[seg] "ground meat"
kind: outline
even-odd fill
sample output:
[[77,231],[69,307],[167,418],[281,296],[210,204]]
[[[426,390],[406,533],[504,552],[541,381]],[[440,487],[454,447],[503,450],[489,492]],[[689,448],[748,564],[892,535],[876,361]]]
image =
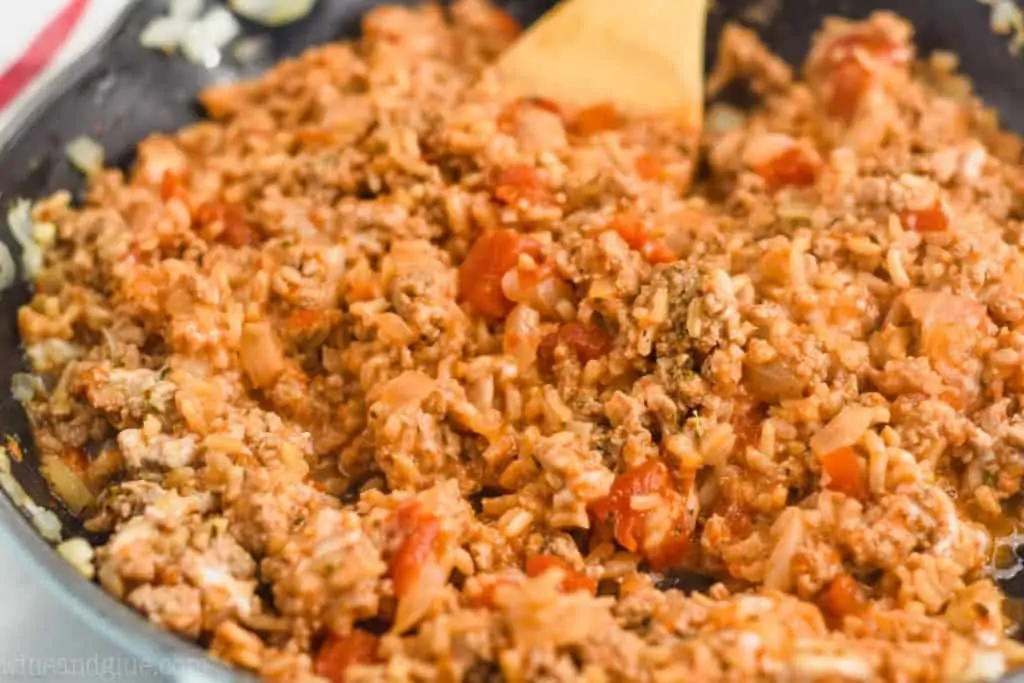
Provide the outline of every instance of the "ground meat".
[[[941,55],[916,63],[909,24],[889,13],[825,22],[799,79],[746,29],[725,29],[712,89],[745,80],[760,99],[749,111],[710,117],[700,146],[709,171],[695,180],[688,133],[670,119],[629,116],[604,102],[585,109],[507,94],[490,64],[520,31],[515,21],[483,0],[460,0],[447,6],[383,6],[366,15],[362,41],[313,48],[252,81],[214,86],[200,97],[211,120],[142,141],[133,170],[96,173],[81,207],[64,192],[35,206],[38,233],[52,236],[35,290],[17,318],[32,376],[27,407],[54,491],[79,507],[95,539],[97,582],[154,622],[271,681],[549,681],[988,680],[1024,661],[1005,636],[1000,595],[985,577],[993,547],[1018,519],[1024,456],[1024,355],[1020,140],[998,129]],[[687,593],[674,589],[686,574],[706,577]]]

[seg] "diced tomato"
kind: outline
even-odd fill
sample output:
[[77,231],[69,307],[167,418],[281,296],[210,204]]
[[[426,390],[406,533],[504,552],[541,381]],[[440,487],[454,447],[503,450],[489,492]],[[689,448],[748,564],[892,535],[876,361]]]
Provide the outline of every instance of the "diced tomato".
[[491,7],[492,17],[492,28],[496,34],[510,39],[518,36],[522,31],[522,25],[511,14],[497,7]]
[[251,245],[255,236],[253,231],[246,223],[241,209],[236,205],[219,201],[206,201],[196,209],[196,220],[199,225],[208,225],[219,222],[223,227],[218,237],[219,241],[236,248]]
[[619,216],[612,220],[611,226],[620,237],[633,249],[639,250],[645,245],[649,237],[643,225],[639,220],[632,218]]
[[562,118],[564,114],[560,106],[554,101],[546,98],[538,97],[524,97],[515,100],[504,107],[500,113],[497,121],[499,128],[503,131],[508,132],[514,129],[519,115],[522,110],[527,107],[533,107],[546,110]]
[[661,239],[651,237],[638,219],[626,216],[620,216],[613,219],[610,226],[632,249],[639,251],[651,263],[655,264],[672,262],[676,260],[676,256]]
[[285,330],[289,335],[295,335],[315,330],[323,324],[328,317],[327,311],[320,309],[311,309],[306,308],[293,311],[284,322]]
[[169,170],[164,172],[161,182],[160,193],[161,191],[161,198],[165,201],[175,197],[184,199],[187,195],[187,190],[185,186],[185,178],[179,173]]
[[949,219],[940,202],[936,201],[934,205],[928,209],[913,211],[906,210],[899,213],[901,224],[907,229],[919,232],[938,232],[945,231],[949,224]]
[[823,456],[821,465],[823,473],[828,477],[827,488],[860,500],[867,498],[868,491],[866,473],[860,458],[852,447],[843,447]]
[[500,201],[511,206],[515,206],[524,203],[528,205],[546,204],[551,202],[553,198],[549,190],[544,185],[534,168],[526,164],[514,164],[497,172],[493,179],[495,197]]
[[580,360],[584,363],[602,358],[610,351],[613,343],[612,337],[602,329],[592,325],[587,325],[577,322],[571,322],[561,326],[558,333],[559,341],[571,348]]
[[609,103],[603,103],[580,110],[573,119],[570,127],[573,133],[583,136],[588,136],[603,132],[620,128],[625,122],[624,118],[617,108]]
[[585,363],[602,358],[611,350],[614,340],[606,331],[594,325],[574,322],[562,325],[557,332],[546,335],[542,338],[538,347],[538,356],[543,363],[550,367],[554,361],[554,356],[557,346],[564,345],[574,353],[581,363]]
[[541,554],[527,557],[525,567],[527,575],[531,577],[536,577],[551,569],[556,568],[563,571],[563,578],[559,588],[566,593],[581,591],[595,595],[597,588],[597,581],[587,575],[575,570],[563,559],[553,555]]
[[819,599],[819,606],[831,623],[837,626],[841,624],[842,620],[845,616],[861,614],[867,608],[867,603],[863,588],[851,575],[843,573],[833,579]]
[[644,152],[636,157],[634,161],[634,166],[639,176],[645,180],[658,180],[663,178],[665,169],[663,163],[658,156],[649,152]]
[[315,663],[315,673],[333,683],[345,683],[347,670],[352,666],[358,664],[367,664],[377,661],[378,638],[364,631],[357,630],[346,636],[330,635],[317,652]]
[[665,264],[675,262],[678,257],[661,239],[654,239],[647,242],[640,250],[648,262],[654,264]]
[[440,537],[440,521],[435,515],[422,509],[421,505],[415,500],[397,507],[388,523],[388,535],[392,538],[395,545],[388,562],[389,575],[392,579],[396,597],[401,598],[414,586],[422,567],[434,559],[438,550],[438,544]]
[[571,348],[580,361],[584,363],[602,358],[611,350],[613,339],[606,331],[594,325],[575,322],[571,322],[561,326],[557,334],[559,342]]
[[811,185],[815,182],[818,170],[817,165],[808,153],[798,146],[794,145],[768,161],[755,168],[755,172],[763,178],[768,189],[772,191],[788,186],[803,187]]
[[501,281],[504,275],[518,264],[519,256],[525,253],[539,260],[541,253],[540,245],[534,240],[508,228],[482,234],[473,244],[459,268],[459,296],[476,314],[495,319],[504,318],[512,309],[513,303],[506,298],[502,290]]
[[822,65],[830,87],[826,103],[829,115],[848,121],[852,119],[864,96],[872,85],[873,75],[863,57],[876,62],[895,66],[906,64],[909,60],[909,54],[906,48],[889,40],[886,36],[876,33],[853,32],[832,41],[827,50]]
[[643,527],[647,512],[634,510],[631,503],[634,496],[647,495],[659,495],[671,489],[671,481],[667,467],[659,461],[650,460],[621,474],[615,479],[607,496],[593,504],[592,509],[597,519],[602,522],[612,520],[614,527],[613,533],[617,542],[632,553],[639,550],[643,535]]
[[833,68],[830,80],[831,89],[826,104],[827,112],[831,116],[847,121],[852,120],[862,98],[870,86],[871,78],[866,68],[859,62],[855,60],[848,60],[838,64]]

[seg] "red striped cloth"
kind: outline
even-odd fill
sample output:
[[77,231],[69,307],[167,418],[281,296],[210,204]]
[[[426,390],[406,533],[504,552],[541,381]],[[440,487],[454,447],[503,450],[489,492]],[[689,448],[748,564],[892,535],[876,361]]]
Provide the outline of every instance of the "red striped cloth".
[[121,15],[125,6],[132,0],[22,0],[18,5],[18,12],[4,13],[4,21],[0,23],[0,127],[4,127],[44,84],[87,51]]
[[0,76],[0,110],[4,109],[22,93],[28,85],[42,73],[65,44],[82,17],[90,0],[70,0],[35,37],[24,51]]

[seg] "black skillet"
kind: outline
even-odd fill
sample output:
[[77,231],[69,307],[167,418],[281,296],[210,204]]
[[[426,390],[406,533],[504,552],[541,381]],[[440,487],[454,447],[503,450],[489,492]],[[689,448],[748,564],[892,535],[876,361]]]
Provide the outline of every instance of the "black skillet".
[[[209,84],[257,73],[275,60],[314,45],[357,33],[361,14],[378,3],[373,0],[319,0],[313,14],[298,23],[271,31],[246,24],[247,35],[268,35],[270,43],[266,62],[241,66],[229,62],[211,71],[140,47],[137,40],[141,27],[166,6],[165,0],[143,0],[134,5],[100,45],[48,88],[5,133],[0,148],[0,206],[18,197],[39,198],[64,187],[80,193],[83,180],[65,161],[64,144],[83,133],[99,140],[114,163],[130,164],[134,145],[149,132],[172,131],[199,118],[193,99],[197,91]],[[770,46],[794,65],[806,54],[812,33],[827,14],[861,17],[876,9],[891,9],[910,19],[917,28],[917,42],[922,50],[947,49],[960,54],[963,70],[973,79],[982,97],[999,111],[1006,125],[1024,133],[1024,58],[1009,55],[1006,38],[990,33],[988,7],[971,0],[715,0],[710,20],[709,59],[724,21],[749,18],[751,6],[778,5],[772,19],[755,25]],[[38,574],[89,627],[101,632],[133,654],[166,667],[166,680],[212,681],[240,680],[239,675],[204,659],[202,650],[155,628],[94,585],[83,581],[37,534],[6,496],[0,496],[0,527],[34,566]],[[5,389],[0,400],[0,423],[5,433],[17,436],[25,446],[25,461],[14,466],[14,475],[36,501],[59,511],[37,470],[38,465],[23,411]],[[24,369],[15,321],[17,308],[28,299],[28,289],[22,287],[2,293],[0,308],[0,387],[9,387],[12,373]],[[554,3],[550,0],[507,0],[501,3],[523,22],[532,21]],[[1024,578],[1003,586],[1010,594],[1024,595]],[[0,225],[0,238],[18,253],[5,224]],[[66,513],[63,518],[68,536],[81,529]],[[1024,683],[1024,674],[1004,678]],[[6,223],[5,212],[0,212],[0,223]]]

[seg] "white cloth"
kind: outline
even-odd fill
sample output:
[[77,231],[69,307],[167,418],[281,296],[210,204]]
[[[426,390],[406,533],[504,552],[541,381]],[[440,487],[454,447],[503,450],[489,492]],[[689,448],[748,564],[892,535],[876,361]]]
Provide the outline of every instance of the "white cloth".
[[[14,114],[24,106],[54,76],[85,53],[122,13],[131,0],[89,0],[84,12],[61,49],[54,54],[48,65],[0,114],[0,127],[5,126]],[[0,73],[5,71],[22,57],[27,49],[53,18],[68,4],[69,0],[4,0],[3,21],[0,21]]]

